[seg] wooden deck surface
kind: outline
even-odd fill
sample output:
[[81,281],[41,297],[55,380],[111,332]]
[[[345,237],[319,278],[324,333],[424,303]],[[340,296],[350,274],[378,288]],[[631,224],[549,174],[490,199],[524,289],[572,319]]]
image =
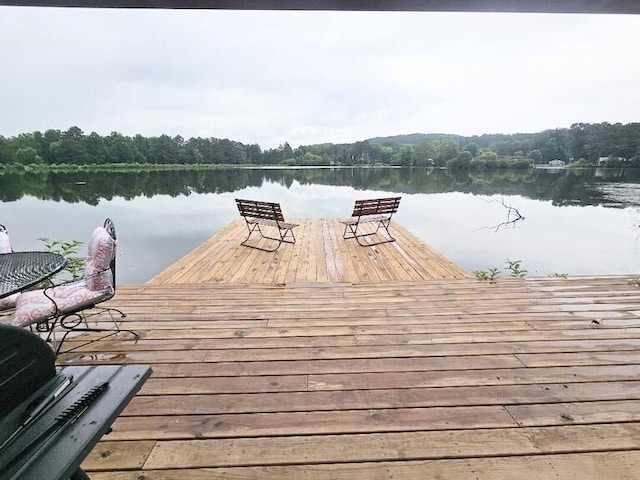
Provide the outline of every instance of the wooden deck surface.
[[[147,282],[157,284],[248,283],[281,284],[304,283],[342,283],[404,281],[456,278],[470,278],[472,275],[423,242],[397,222],[392,221],[390,231],[397,241],[370,247],[361,247],[354,239],[346,240],[342,238],[344,227],[337,219],[286,219],[300,225],[294,230],[296,244],[283,244],[276,252],[270,253],[245,247],[239,244],[248,236],[244,220],[238,219],[197,248]],[[251,239],[252,243],[265,247],[274,246],[276,242],[261,239],[255,233]]]
[[640,289],[622,277],[556,279],[502,279],[493,284],[470,279],[325,285],[149,284],[120,287],[111,304],[128,312],[123,326],[139,331],[141,340],[104,340],[60,360],[69,364],[150,364],[155,372],[83,465],[94,480],[240,479],[456,479],[582,479],[637,479],[640,465]]

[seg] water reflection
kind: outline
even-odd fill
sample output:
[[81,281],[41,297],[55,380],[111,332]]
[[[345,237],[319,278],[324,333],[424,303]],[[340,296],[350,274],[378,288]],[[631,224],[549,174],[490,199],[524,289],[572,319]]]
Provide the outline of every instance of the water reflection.
[[[635,195],[640,188],[640,171],[636,169],[537,169],[530,171],[451,172],[438,169],[346,168],[307,169],[238,169],[203,171],[178,171],[114,173],[28,173],[0,175],[0,202],[11,202],[26,196],[32,196],[41,200],[63,201],[70,203],[81,202],[96,206],[101,199],[111,200],[117,197],[129,200],[142,196],[151,198],[156,195],[187,196],[193,193],[217,193],[232,192],[248,187],[260,187],[266,182],[289,188],[295,182],[304,185],[348,186],[360,190],[376,190],[395,193],[435,193],[460,192],[481,195],[519,195],[530,199],[549,200],[555,205],[602,205],[620,207],[640,204],[640,196]],[[610,188],[618,183],[621,188]]]
[[[115,220],[121,247],[118,262],[119,281],[127,283],[143,283],[238,217],[234,197],[254,198],[280,202],[287,217],[346,217],[355,199],[399,193],[403,199],[396,219],[425,241],[468,270],[502,267],[508,259],[521,260],[530,275],[545,275],[556,272],[570,275],[640,273],[639,211],[640,207],[640,172],[632,170],[537,170],[526,172],[471,173],[453,175],[443,170],[409,169],[328,169],[247,169],[203,171],[90,174],[85,173],[0,175],[0,222],[8,227],[15,247],[20,250],[41,249],[40,237],[86,241],[92,229],[108,216]],[[491,227],[507,220],[507,211],[501,203],[515,207],[526,218],[511,228],[496,230]]]

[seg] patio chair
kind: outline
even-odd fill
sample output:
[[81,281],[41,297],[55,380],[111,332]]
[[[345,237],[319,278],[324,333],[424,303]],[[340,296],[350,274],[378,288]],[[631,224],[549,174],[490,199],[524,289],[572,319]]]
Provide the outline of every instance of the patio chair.
[[[9,235],[4,225],[0,225],[0,254],[6,253],[10,253],[13,251]],[[0,299],[0,312],[8,310],[14,308],[20,293],[16,293],[14,294]]]
[[[246,225],[248,229],[248,235],[240,245],[268,252],[274,252],[284,243],[295,244],[295,237],[293,231],[297,224],[285,222],[281,207],[279,203],[249,200],[236,199],[236,203],[240,214],[245,220]],[[256,244],[247,243],[253,233],[257,231],[262,238],[272,240],[279,242],[268,247],[263,247]],[[270,229],[278,234],[278,237],[266,235],[261,228],[261,225]]]
[[[395,238],[390,233],[389,228],[392,216],[398,210],[401,197],[392,197],[390,198],[381,198],[361,200],[356,200],[351,218],[341,221],[345,226],[343,237],[345,239],[350,239],[355,238],[359,245],[368,247],[386,243],[394,242]],[[387,233],[385,238],[383,234],[381,240],[368,242],[363,239],[376,235],[381,230]],[[375,231],[364,233],[361,227],[367,224],[375,224]]]
[[[98,306],[102,303],[110,299],[116,294],[116,234],[114,225],[111,219],[106,219],[104,225],[95,229],[89,242],[84,274],[82,278],[43,289],[22,293],[18,299],[14,316],[11,323],[16,326],[33,327],[39,332],[49,332],[46,341],[55,342],[55,327],[60,327],[65,331],[55,348],[56,354],[67,353],[97,341],[125,331],[138,339],[137,333],[126,329],[121,329],[114,315],[115,312],[122,318],[127,317],[123,312],[115,308]],[[97,338],[92,336],[87,341],[62,352],[62,346],[71,332],[105,332],[108,333]],[[104,313],[108,314],[113,327],[89,326],[87,319]]]
[[0,253],[10,253],[13,251],[8,233],[4,225],[0,224]]

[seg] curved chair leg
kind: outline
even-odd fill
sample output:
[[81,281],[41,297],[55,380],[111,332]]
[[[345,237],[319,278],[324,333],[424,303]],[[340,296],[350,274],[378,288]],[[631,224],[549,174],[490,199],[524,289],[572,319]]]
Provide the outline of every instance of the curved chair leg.
[[359,245],[366,247],[374,246],[386,243],[390,243],[395,241],[395,238],[391,237],[391,235],[389,239],[385,239],[377,242],[369,243],[363,243],[360,238],[366,237],[370,235],[372,235],[376,232],[368,234],[357,236],[356,238]]
[[[111,307],[94,307],[98,312],[85,315],[81,312],[70,313],[63,316],[57,322],[65,331],[55,349],[56,355],[72,352],[78,349],[122,332],[130,333],[136,340],[140,337],[135,331],[121,328],[114,317],[112,312],[118,312],[121,318],[127,317],[121,310]],[[62,347],[69,334],[74,333],[84,333],[87,332],[103,332],[108,334],[99,337],[90,339],[63,352]],[[98,315],[105,312],[109,314],[110,318],[113,323],[115,328],[90,327],[87,321],[87,317]],[[67,320],[72,317],[77,318],[72,323]],[[53,328],[48,336],[52,338]],[[83,322],[85,326],[79,327]]]
[[[139,335],[135,332],[131,330],[118,328],[117,330],[102,328],[93,328],[90,327],[86,328],[70,330],[65,331],[55,350],[57,355],[73,352],[83,347],[116,335],[123,332],[128,333],[134,336],[136,340],[139,339]],[[62,346],[70,333],[75,333],[78,332],[102,332],[107,334],[98,338],[94,338],[73,347],[67,350],[62,351]]]
[[[361,223],[349,224],[345,224],[345,230],[343,234],[343,239],[350,239],[355,238],[359,245],[366,247],[378,245],[380,244],[394,242],[395,238],[390,233],[388,228],[389,222],[382,220],[377,222],[375,231],[367,233],[358,234],[357,231]],[[372,243],[365,242],[361,239],[378,234],[381,228],[386,232],[388,238]]]
[[[282,233],[280,238],[277,238],[265,235],[260,228],[259,224],[255,223],[253,227],[249,227],[249,225],[247,222],[247,227],[249,232],[245,240],[240,244],[246,247],[256,249],[267,252],[274,252],[280,247],[284,240],[282,238]],[[279,243],[273,248],[267,248],[259,247],[255,245],[251,245],[248,241],[253,233],[255,231],[259,232],[262,238],[273,240]],[[293,243],[295,242],[288,241],[285,243]]]

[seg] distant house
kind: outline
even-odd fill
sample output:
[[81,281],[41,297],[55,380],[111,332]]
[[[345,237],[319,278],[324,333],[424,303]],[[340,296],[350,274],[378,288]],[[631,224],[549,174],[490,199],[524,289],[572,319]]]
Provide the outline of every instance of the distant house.
[[556,159],[549,162],[549,166],[555,167],[564,166],[565,164],[565,162],[561,160],[557,159]]

